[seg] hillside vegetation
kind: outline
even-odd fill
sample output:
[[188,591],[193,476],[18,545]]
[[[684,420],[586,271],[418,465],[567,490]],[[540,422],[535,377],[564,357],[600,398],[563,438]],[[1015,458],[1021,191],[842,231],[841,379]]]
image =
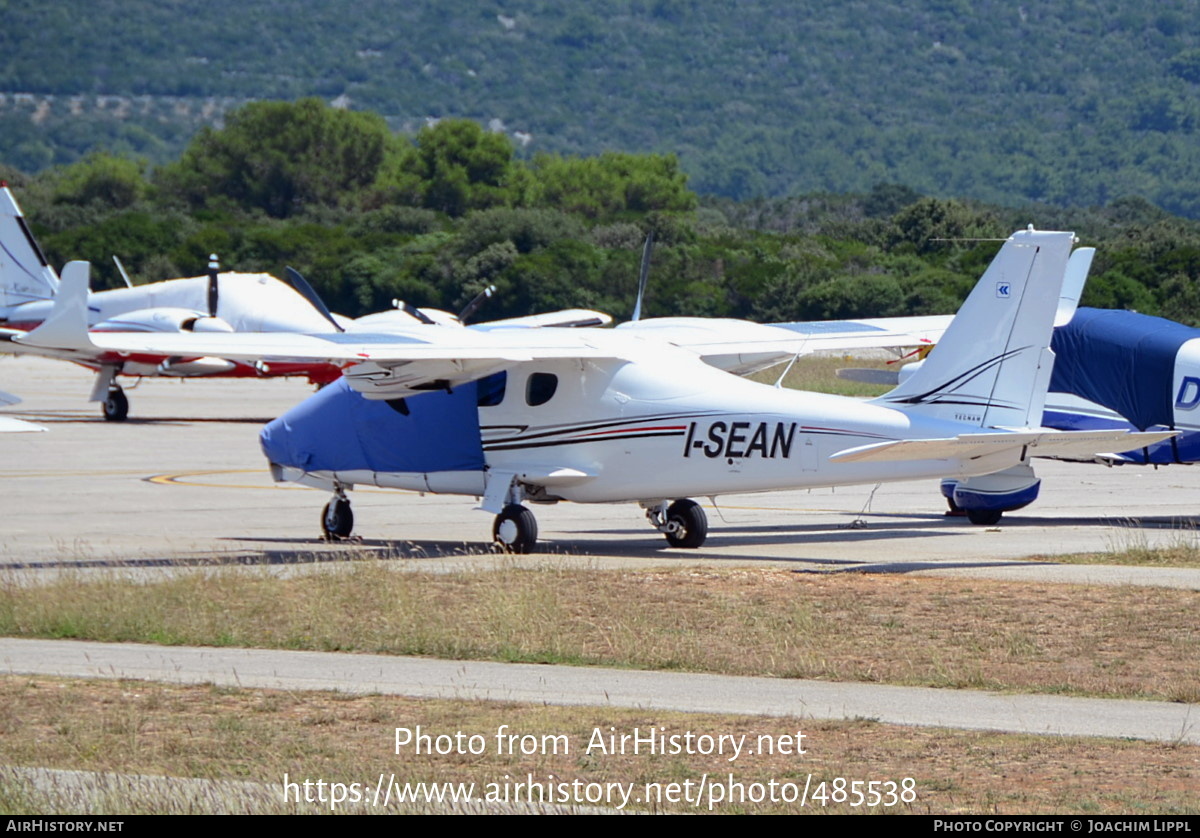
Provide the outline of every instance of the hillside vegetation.
[[1044,229],[1071,229],[1099,250],[1084,304],[1130,308],[1200,324],[1200,223],[1171,216],[1140,199],[1123,199],[1086,211],[1033,206],[1020,210],[924,196],[904,187],[881,184],[863,193],[738,201],[698,197],[673,156],[608,153],[587,157],[540,154],[523,161],[507,138],[467,120],[445,120],[410,139],[396,136],[378,115],[334,109],[312,98],[293,103],[257,102],[232,112],[224,129],[204,129],[175,161],[151,170],[124,158],[100,154],[31,176],[9,169],[6,174],[54,265],[80,258],[92,261],[96,287],[120,284],[110,257],[118,254],[138,282],[200,274],[213,251],[227,268],[282,273],[286,264],[300,269],[334,309],[352,316],[389,307],[394,299],[456,311],[486,285],[495,283],[500,293],[481,316],[491,318],[575,306],[598,308],[623,320],[632,310],[643,241],[650,231],[656,235],[646,313],[747,317],[766,321],[953,312],[1008,234],[1030,222]]
[[384,115],[392,128],[414,133],[428,118],[463,117],[508,133],[525,156],[538,152],[595,155],[608,150],[674,154],[696,192],[739,199],[825,192],[867,192],[875,183],[902,183],[928,196],[970,198],[1014,207],[1032,201],[1064,206],[1104,205],[1119,197],[1141,197],[1173,213],[1200,218],[1200,96],[1200,27],[1195,0],[1134,4],[1111,0],[1013,4],[991,0],[856,0],[835,4],[796,0],[733,4],[704,0],[604,0],[578,5],[536,0],[370,0],[248,4],[216,0],[59,0],[5,5],[0,40],[0,160],[27,171],[69,162],[100,146],[164,162],[178,156],[196,126],[217,124],[231,104],[312,96]]

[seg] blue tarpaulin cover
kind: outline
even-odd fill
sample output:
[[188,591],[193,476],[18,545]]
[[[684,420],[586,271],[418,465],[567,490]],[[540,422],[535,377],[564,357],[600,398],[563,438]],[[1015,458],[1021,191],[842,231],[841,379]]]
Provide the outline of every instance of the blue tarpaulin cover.
[[1141,430],[1156,426],[1173,427],[1174,373],[1176,356],[1181,345],[1200,336],[1199,330],[1160,318],[1124,311],[1079,308],[1070,323],[1055,330],[1051,347],[1056,355],[1050,387],[1051,391],[1077,395],[1115,411]]
[[264,427],[259,438],[265,455],[272,463],[315,471],[368,470],[382,472],[423,472],[477,470],[484,468],[475,381],[455,388],[451,394],[443,391],[420,394],[403,400],[407,415],[386,402],[369,400],[352,390],[344,379],[338,379]]

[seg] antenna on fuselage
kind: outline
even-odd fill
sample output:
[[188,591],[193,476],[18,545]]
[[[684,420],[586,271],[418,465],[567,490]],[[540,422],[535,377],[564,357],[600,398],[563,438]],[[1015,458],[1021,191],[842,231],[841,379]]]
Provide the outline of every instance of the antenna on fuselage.
[[638,289],[637,296],[631,322],[636,322],[640,319],[643,299],[648,277],[654,234],[651,230],[647,236],[644,246],[640,269]]

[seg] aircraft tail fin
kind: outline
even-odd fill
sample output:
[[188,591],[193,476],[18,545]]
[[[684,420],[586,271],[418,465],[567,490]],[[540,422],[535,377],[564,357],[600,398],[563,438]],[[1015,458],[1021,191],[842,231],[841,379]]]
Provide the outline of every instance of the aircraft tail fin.
[[1075,234],[1027,230],[1014,233],[1005,243],[920,369],[875,402],[909,412],[986,427],[1022,428],[1039,427],[1054,356],[1049,347]]
[[88,336],[87,315],[87,304],[89,285],[90,263],[83,261],[71,261],[64,267],[61,292],[55,299],[54,306],[49,316],[32,331],[14,338],[17,343],[59,350],[78,350],[88,352],[94,351],[95,347]]
[[9,188],[5,185],[0,187],[0,316],[13,307],[30,301],[52,299],[58,291],[59,279],[49,264],[25,222],[25,218]]

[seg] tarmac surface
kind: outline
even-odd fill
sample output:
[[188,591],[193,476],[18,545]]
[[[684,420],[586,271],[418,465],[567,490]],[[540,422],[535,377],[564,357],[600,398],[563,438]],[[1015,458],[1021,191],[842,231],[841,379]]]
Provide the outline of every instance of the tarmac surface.
[[285,690],[332,690],[429,698],[470,699],[820,719],[874,719],[885,723],[1060,735],[1118,737],[1200,745],[1200,706],[1179,703],[1010,694],[791,679],[640,671],[620,669],[442,660],[391,656],[247,649],[223,649],[0,638],[0,671],[89,678],[123,678]]
[[[120,567],[150,573],[197,565],[259,563],[282,573],[305,572],[349,558],[385,557],[411,569],[494,568],[490,515],[473,509],[475,499],[366,488],[352,492],[357,538],[349,544],[322,540],[318,516],[328,497],[322,491],[272,482],[257,441],[260,426],[312,392],[302,380],[146,380],[128,392],[132,410],[126,422],[106,422],[88,398],[92,374],[67,362],[0,356],[0,388],[25,400],[0,412],[45,426],[48,433],[0,434],[5,489],[4,514],[0,519],[0,568],[20,579],[51,578],[45,571]],[[670,549],[634,504],[537,506],[539,550],[522,561],[604,566],[691,565],[785,567],[801,572],[971,573],[1003,578],[1161,585],[1200,590],[1200,571],[1030,563],[1029,556],[1195,543],[1200,512],[1200,471],[1184,465],[1158,469],[1036,461],[1043,482],[1040,500],[987,529],[947,515],[935,481],[722,497],[707,505],[711,534],[699,550]]]
[[[141,578],[192,567],[253,565],[268,572],[291,573],[342,568],[346,559],[391,561],[398,569],[492,569],[502,560],[490,549],[491,515],[472,510],[473,499],[370,489],[352,492],[358,540],[334,545],[320,538],[319,513],[328,498],[320,491],[272,483],[256,439],[260,426],[312,392],[303,381],[149,380],[130,390],[130,420],[107,423],[87,400],[92,374],[64,362],[0,356],[0,388],[25,399],[0,414],[42,424],[49,432],[0,435],[6,499],[0,522],[0,584],[34,584],[62,573],[118,572]],[[935,481],[725,497],[709,508],[710,538],[701,550],[670,549],[633,504],[535,507],[541,532],[538,552],[521,562],[585,567],[735,566],[788,568],[803,573],[855,572],[964,574],[1061,582],[1158,585],[1200,590],[1200,570],[1053,564],[1055,554],[1195,543],[1200,504],[1200,473],[1184,465],[1156,470],[1040,461],[1035,466],[1044,480],[1040,500],[987,529],[947,516]],[[448,696],[828,718],[871,718],[898,723],[1200,743],[1198,705],[995,694],[869,685],[329,654],[0,639],[0,671],[237,684],[246,687],[375,691],[418,696]]]

